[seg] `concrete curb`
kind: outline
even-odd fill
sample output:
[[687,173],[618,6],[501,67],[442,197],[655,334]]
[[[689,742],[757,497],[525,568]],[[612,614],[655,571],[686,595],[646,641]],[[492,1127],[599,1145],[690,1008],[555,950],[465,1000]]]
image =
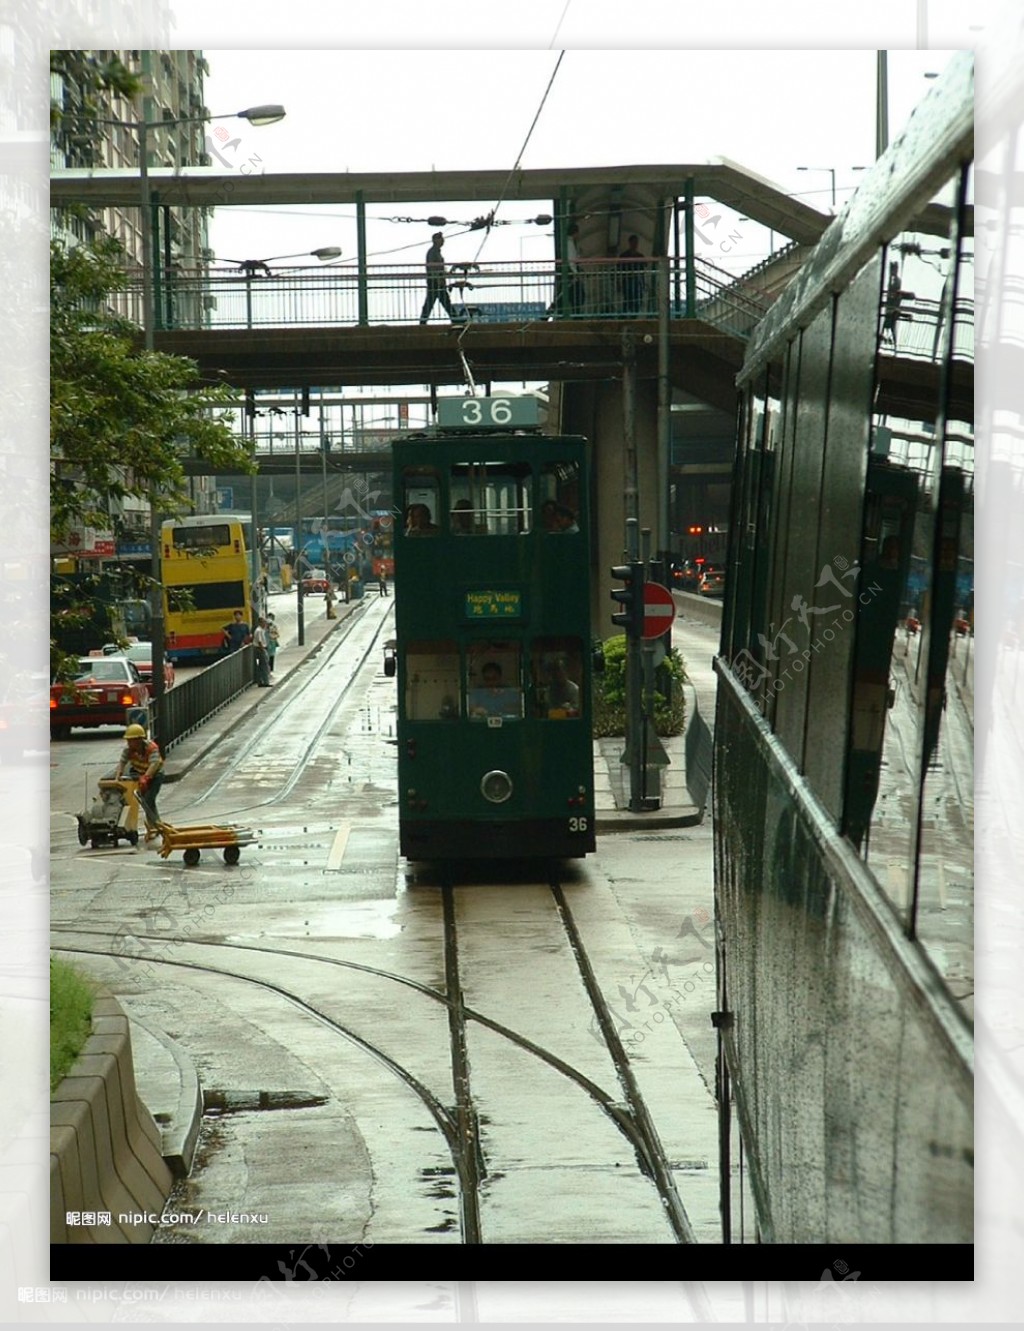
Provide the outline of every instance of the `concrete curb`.
[[[162,1155],[159,1130],[136,1090],[128,1019],[113,996],[101,990],[93,1006],[93,1030],[71,1070],[52,1093],[50,1108],[50,1243],[149,1243],[173,1184],[173,1176]],[[76,1213],[81,1223],[67,1224],[67,1213]],[[110,1213],[110,1225],[99,1221],[100,1213]]]
[[703,821],[703,815],[694,805],[682,809],[642,811],[618,810],[597,813],[595,820],[595,830],[598,835],[628,831],[659,830],[680,827],[699,826]]
[[184,1178],[190,1173],[198,1144],[204,1107],[204,1098],[196,1068],[183,1049],[161,1029],[133,1015],[129,1015],[132,1042],[137,1068],[136,1083],[139,1097],[149,1109],[160,1133],[162,1156],[176,1178]]

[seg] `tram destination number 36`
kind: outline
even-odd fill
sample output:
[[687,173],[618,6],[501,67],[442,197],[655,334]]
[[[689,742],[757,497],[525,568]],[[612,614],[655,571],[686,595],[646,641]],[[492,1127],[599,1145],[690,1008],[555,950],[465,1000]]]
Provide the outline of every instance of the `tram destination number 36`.
[[521,397],[487,397],[443,398],[438,401],[437,425],[445,429],[525,428],[538,426],[539,420],[539,404],[536,397],[525,396]]

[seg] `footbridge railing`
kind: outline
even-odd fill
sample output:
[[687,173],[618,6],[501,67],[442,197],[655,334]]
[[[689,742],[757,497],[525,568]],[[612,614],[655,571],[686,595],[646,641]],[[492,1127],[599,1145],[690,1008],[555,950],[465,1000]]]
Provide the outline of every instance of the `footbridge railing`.
[[[155,273],[154,298],[157,330],[265,329],[271,327],[411,325],[427,322],[531,323],[548,320],[656,319],[659,289],[667,290],[670,319],[700,318],[738,336],[746,336],[771,303],[752,286],[697,258],[688,272],[685,259],[664,258],[635,263],[611,258],[583,260],[575,272],[554,261],[449,264],[444,291],[430,302],[422,265],[322,266],[273,270],[189,271],[175,267]],[[120,312],[141,321],[142,285],[140,272],[130,273]]]

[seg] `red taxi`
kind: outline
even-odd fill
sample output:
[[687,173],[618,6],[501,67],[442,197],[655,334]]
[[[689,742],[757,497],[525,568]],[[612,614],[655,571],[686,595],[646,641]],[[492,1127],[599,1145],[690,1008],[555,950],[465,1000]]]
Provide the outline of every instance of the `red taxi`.
[[144,707],[148,704],[149,692],[134,663],[119,656],[79,657],[74,680],[53,682],[50,688],[50,732],[52,740],[67,738],[72,727],[124,726],[127,708]]

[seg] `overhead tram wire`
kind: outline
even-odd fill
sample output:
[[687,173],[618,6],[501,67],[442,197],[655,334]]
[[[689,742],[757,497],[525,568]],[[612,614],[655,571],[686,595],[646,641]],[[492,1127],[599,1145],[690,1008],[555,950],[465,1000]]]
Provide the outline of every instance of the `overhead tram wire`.
[[548,49],[553,49],[567,13],[573,0],[565,0],[565,4],[554,31]]
[[[545,106],[565,54],[564,49],[559,55],[528,131],[513,165],[507,174],[506,179],[498,199],[488,216],[489,221],[479,245],[473,262],[478,262],[497,213],[502,204],[510,182],[521,164],[523,156]],[[458,352],[471,394],[475,396],[475,384],[464,353],[462,344],[469,327],[468,323],[460,330],[457,341]]]

